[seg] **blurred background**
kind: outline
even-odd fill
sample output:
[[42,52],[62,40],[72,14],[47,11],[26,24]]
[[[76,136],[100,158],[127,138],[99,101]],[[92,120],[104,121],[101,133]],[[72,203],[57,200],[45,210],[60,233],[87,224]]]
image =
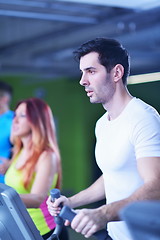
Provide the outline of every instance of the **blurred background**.
[[63,175],[63,192],[68,195],[75,193],[88,186],[101,174],[95,162],[94,153],[95,140],[94,131],[96,120],[105,112],[101,105],[91,105],[82,87],[79,86],[80,75],[78,65],[74,60],[72,52],[83,42],[96,37],[108,37],[117,39],[126,47],[130,54],[131,58],[131,76],[128,83],[128,88],[133,95],[142,99],[153,106],[160,112],[160,0],[136,0],[132,1],[124,0],[72,0],[68,1],[64,0],[0,0],[0,79],[9,83],[14,87],[14,94],[11,107],[13,110],[18,100],[34,96],[42,98],[51,106],[56,122],[58,140],[62,157]]

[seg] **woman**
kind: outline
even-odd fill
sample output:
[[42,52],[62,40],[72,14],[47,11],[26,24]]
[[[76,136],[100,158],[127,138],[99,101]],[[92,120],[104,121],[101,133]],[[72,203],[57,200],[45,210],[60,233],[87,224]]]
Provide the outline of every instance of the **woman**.
[[[36,98],[31,98],[19,102],[16,106],[12,129],[12,139],[14,144],[12,162],[5,176],[5,183],[15,189],[19,193],[22,200],[26,206],[29,213],[37,228],[44,239],[47,239],[53,231],[55,227],[55,223],[52,216],[49,213],[47,209],[46,202],[50,189],[55,188],[60,188],[61,184],[61,161],[60,156],[52,113],[50,108],[43,100]],[[60,238],[64,240],[68,239],[66,233],[63,232]]]

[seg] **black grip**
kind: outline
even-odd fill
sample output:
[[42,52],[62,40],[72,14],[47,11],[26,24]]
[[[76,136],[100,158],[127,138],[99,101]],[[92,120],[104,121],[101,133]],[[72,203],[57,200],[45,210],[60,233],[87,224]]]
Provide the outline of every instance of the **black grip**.
[[69,220],[71,223],[73,219],[76,215],[76,212],[75,214],[74,210],[67,206],[64,206],[61,210],[60,214],[58,215],[65,220]]
[[[60,234],[62,230],[64,224],[64,220],[58,215],[59,216],[55,216],[54,219],[56,223],[56,227],[52,235],[51,234],[51,239],[58,239],[58,237]],[[59,189],[55,188],[54,190],[53,188],[50,192],[51,197],[51,201],[53,201],[54,203],[55,199],[59,198],[61,194]],[[61,209],[62,208],[62,204],[60,204]]]
[[[59,189],[55,188],[51,190],[50,193],[51,197],[51,201],[54,202],[56,198],[57,200],[61,195],[61,193]],[[62,208],[63,206],[62,202],[59,206],[60,207]]]
[[53,201],[58,198],[59,198],[61,194],[60,195],[60,190],[56,188],[54,190],[53,188],[50,192],[52,202]]
[[[75,211],[67,206],[64,206],[61,210],[61,211],[59,215],[59,216],[65,220],[69,220],[71,223],[76,214]],[[104,228],[103,230],[101,230],[93,234],[93,236],[97,238],[99,240],[106,240],[108,236],[107,232]]]

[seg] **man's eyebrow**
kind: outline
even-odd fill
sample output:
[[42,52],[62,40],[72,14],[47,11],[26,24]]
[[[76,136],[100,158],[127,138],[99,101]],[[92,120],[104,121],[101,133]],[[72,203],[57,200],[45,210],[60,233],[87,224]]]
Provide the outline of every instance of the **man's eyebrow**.
[[[97,69],[94,67],[88,67],[83,70],[85,71]],[[80,71],[82,72],[81,68]]]

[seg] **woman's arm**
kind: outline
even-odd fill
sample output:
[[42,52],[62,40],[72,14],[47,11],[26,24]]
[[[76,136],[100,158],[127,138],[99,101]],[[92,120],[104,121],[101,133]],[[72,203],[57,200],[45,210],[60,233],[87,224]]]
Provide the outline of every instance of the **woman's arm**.
[[1,163],[0,166],[0,172],[1,174],[5,174],[9,167],[11,163],[11,160],[7,158],[1,157],[0,158]]
[[57,172],[57,162],[56,155],[53,153],[44,151],[40,156],[36,167],[36,174],[35,178],[30,194],[21,194],[20,196],[27,208],[38,208],[43,201],[44,201],[47,196],[50,189],[51,188],[54,177]]

